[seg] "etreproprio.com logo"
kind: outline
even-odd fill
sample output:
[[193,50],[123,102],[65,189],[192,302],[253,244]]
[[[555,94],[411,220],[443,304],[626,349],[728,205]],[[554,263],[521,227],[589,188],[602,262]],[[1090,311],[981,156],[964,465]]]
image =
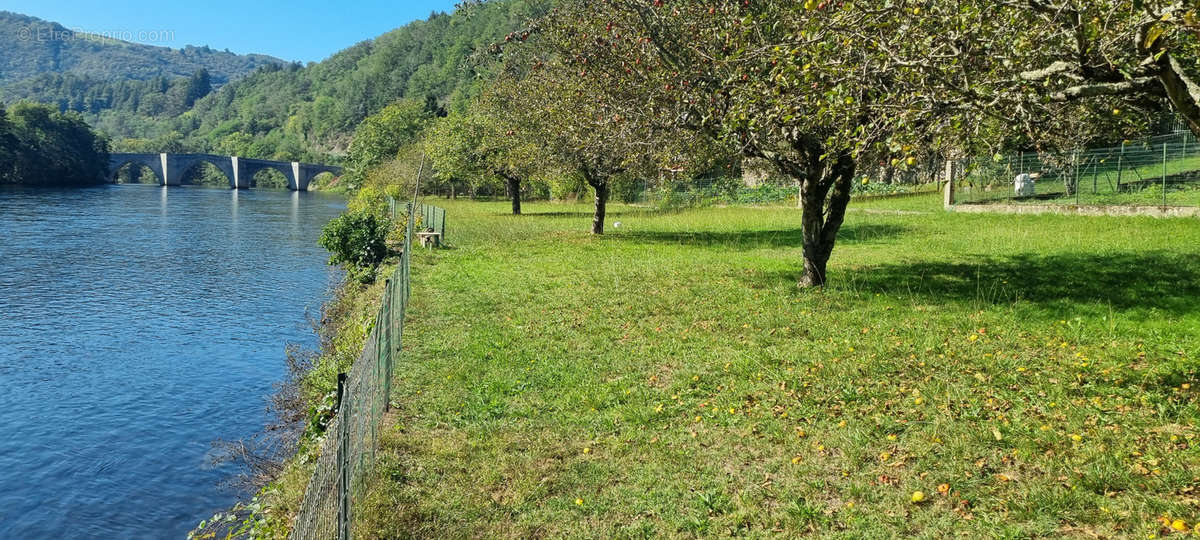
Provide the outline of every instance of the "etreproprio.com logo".
[[175,42],[175,30],[138,30],[126,29],[104,30],[91,30],[80,28],[67,29],[42,26],[21,27],[17,32],[17,39],[22,42],[37,42],[94,41],[115,40],[144,43],[167,42]]

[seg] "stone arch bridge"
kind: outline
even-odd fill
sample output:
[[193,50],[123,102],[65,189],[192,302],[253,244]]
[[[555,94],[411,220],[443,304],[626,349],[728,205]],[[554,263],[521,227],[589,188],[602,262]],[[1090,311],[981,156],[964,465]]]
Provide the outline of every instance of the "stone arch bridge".
[[175,186],[182,185],[183,179],[189,170],[201,163],[210,163],[226,175],[232,189],[250,189],[253,177],[257,172],[267,169],[277,170],[286,177],[289,189],[296,191],[307,191],[311,182],[317,175],[326,172],[340,176],[342,167],[294,162],[286,162],[207,154],[145,153],[114,153],[110,155],[109,172],[109,181],[115,182],[118,171],[127,164],[147,167],[156,174],[161,186]]

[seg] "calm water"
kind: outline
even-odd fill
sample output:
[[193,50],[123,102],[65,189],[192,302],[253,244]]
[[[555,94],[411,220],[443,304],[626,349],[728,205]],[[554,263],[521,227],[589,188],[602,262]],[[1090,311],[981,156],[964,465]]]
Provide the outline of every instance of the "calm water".
[[208,465],[212,440],[250,436],[266,422],[265,407],[274,382],[284,377],[284,348],[290,342],[313,347],[316,341],[305,314],[315,315],[337,277],[325,264],[327,256],[316,243],[321,226],[344,207],[341,199],[320,194],[138,186],[111,186],[76,190],[0,190],[0,538],[181,538],[193,525],[232,503],[237,495],[219,486],[234,471]]

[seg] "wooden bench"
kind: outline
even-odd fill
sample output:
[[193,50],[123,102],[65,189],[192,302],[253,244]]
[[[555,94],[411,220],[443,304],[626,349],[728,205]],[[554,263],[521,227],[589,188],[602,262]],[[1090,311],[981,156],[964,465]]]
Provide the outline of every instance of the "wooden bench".
[[419,232],[415,234],[418,238],[421,246],[428,248],[435,248],[440,246],[440,233],[434,232]]

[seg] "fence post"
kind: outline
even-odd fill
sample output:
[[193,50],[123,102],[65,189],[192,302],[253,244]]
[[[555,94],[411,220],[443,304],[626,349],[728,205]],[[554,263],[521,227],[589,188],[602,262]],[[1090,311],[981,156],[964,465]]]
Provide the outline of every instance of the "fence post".
[[440,232],[441,236],[440,240],[444,245],[446,242],[446,233],[445,229],[446,213],[445,209],[442,209],[441,216],[441,223]]
[[1068,192],[1068,196],[1072,194],[1071,191],[1073,191],[1076,199],[1076,204],[1079,205],[1079,180],[1080,176],[1079,171],[1079,149],[1077,148],[1073,151],[1072,164],[1072,173],[1071,188]]
[[1097,191],[1097,184],[1098,164],[1100,163],[1093,158],[1093,174],[1092,172],[1093,180],[1093,195],[1095,195]]
[[337,517],[338,539],[350,539],[349,525],[350,521],[349,492],[350,473],[348,460],[349,426],[351,413],[350,408],[351,400],[344,400],[345,388],[347,373],[338,373],[338,419],[339,428],[337,433],[338,441],[336,456],[338,474],[337,489],[338,506]]
[[1116,190],[1119,194],[1120,188],[1122,178],[1123,166],[1123,159],[1125,151],[1125,143],[1126,142],[1122,141],[1120,149],[1120,153],[1118,159],[1118,166],[1116,186]]
[[385,346],[381,348],[384,355],[383,362],[383,375],[384,382],[383,410],[386,414],[390,409],[392,358],[393,343],[397,339],[394,322],[395,316],[393,300],[394,280],[389,278],[385,285],[385,297],[382,308],[387,318],[384,322],[387,337]]
[[1167,185],[1166,181],[1167,161],[1167,156],[1168,146],[1165,141],[1163,144],[1163,152],[1162,175],[1163,207],[1167,207]]
[[947,160],[945,166],[944,208],[948,209],[955,205],[955,160]]
[[344,396],[344,388],[347,377],[347,374],[343,372],[338,374],[337,379],[337,389],[335,407],[335,412],[339,410]]

